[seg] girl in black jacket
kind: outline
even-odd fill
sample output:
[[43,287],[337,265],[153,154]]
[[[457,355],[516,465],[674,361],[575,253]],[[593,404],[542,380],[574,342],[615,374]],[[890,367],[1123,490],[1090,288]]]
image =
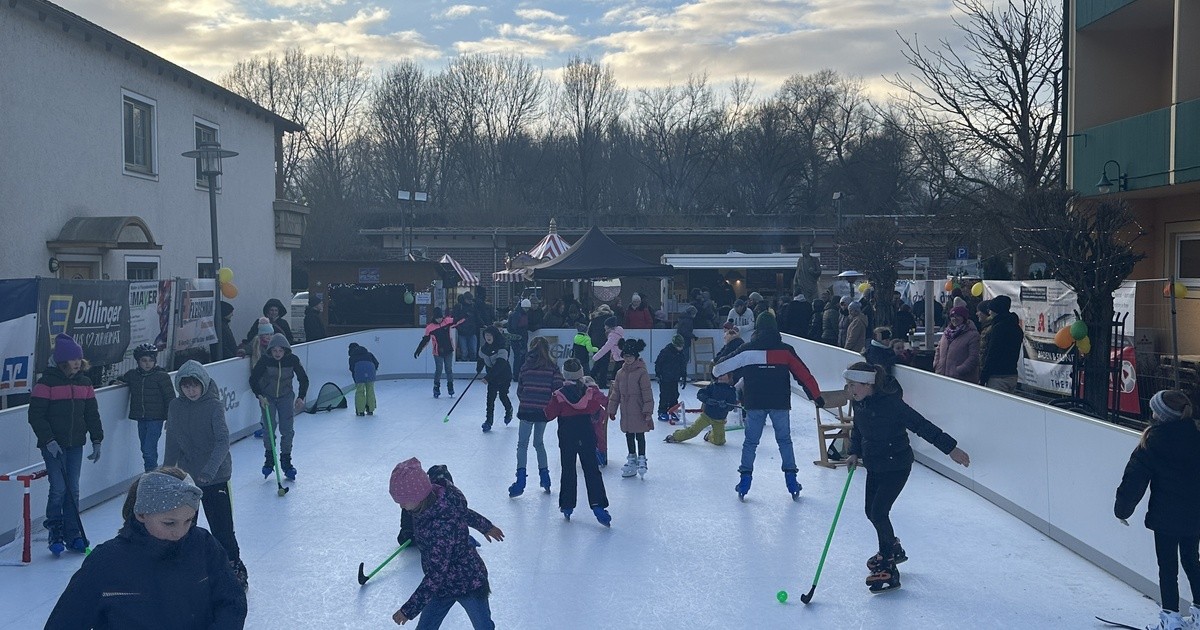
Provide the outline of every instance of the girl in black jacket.
[[[1200,429],[1193,419],[1193,407],[1187,395],[1177,389],[1157,392],[1151,400],[1152,420],[1130,457],[1116,495],[1114,513],[1125,525],[1149,486],[1150,497],[1144,525],[1154,532],[1161,600],[1160,625],[1153,628],[1172,628],[1187,627],[1179,613],[1178,563],[1182,564],[1192,590],[1192,602],[1200,602]],[[1193,604],[1190,611],[1193,625],[1200,618],[1200,609]]]
[[907,405],[902,399],[898,385],[882,366],[859,362],[850,366],[843,374],[847,392],[852,401],[853,417],[848,463],[852,467],[857,466],[860,460],[867,469],[865,496],[865,512],[877,532],[879,551],[866,562],[871,572],[866,581],[873,593],[900,587],[899,574],[895,565],[908,559],[895,534],[889,516],[891,507],[904,487],[911,471],[914,457],[907,433],[911,431],[936,447],[960,465],[970,466],[969,454],[957,447],[957,441]]
[[487,373],[484,379],[487,383],[486,419],[481,427],[483,432],[488,432],[492,429],[496,397],[499,397],[505,409],[505,425],[511,421],[513,414],[513,407],[509,397],[509,391],[513,375],[506,337],[494,326],[488,326],[483,332],[477,367],[477,376],[487,368]]

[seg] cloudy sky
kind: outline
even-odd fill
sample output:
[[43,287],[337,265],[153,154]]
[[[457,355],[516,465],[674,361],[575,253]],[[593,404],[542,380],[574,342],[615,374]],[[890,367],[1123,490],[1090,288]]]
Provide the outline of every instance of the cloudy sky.
[[551,73],[576,53],[611,64],[621,84],[635,88],[683,81],[691,73],[706,71],[714,82],[723,83],[740,76],[753,78],[760,92],[774,90],[787,76],[830,68],[862,79],[874,92],[887,88],[881,77],[905,70],[898,34],[928,42],[953,37],[951,0],[566,0],[476,0],[467,4],[441,0],[55,0],[58,4],[170,60],[215,80],[239,60],[296,46],[310,52],[355,54],[381,68],[408,56],[435,70],[460,53],[497,52],[523,54]]

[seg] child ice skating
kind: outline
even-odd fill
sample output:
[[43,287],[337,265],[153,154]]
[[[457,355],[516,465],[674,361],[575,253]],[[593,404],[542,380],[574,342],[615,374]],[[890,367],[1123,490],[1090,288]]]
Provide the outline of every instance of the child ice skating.
[[[1114,509],[1115,516],[1126,524],[1149,487],[1150,495],[1144,526],[1153,531],[1158,565],[1161,608],[1158,625],[1148,625],[1147,630],[1181,630],[1195,628],[1200,621],[1200,609],[1195,604],[1200,601],[1200,434],[1189,397],[1180,390],[1163,390],[1155,394],[1150,401],[1152,420],[1130,457],[1117,491]],[[1189,618],[1182,617],[1179,610],[1178,569],[1181,563],[1191,588],[1192,604]]]
[[679,443],[693,438],[706,428],[711,426],[711,431],[705,435],[704,440],[719,446],[725,444],[725,427],[728,414],[737,404],[737,393],[730,374],[723,374],[718,379],[699,391],[697,395],[702,404],[700,416],[694,423],[667,436],[665,441],[669,443]]
[[486,433],[490,431],[493,425],[495,402],[499,398],[505,410],[504,424],[510,423],[513,415],[513,407],[508,395],[513,375],[511,365],[508,359],[509,354],[507,340],[495,326],[488,326],[483,333],[483,342],[480,348],[476,371],[477,375],[487,369],[484,379],[487,384],[486,417],[481,430]]
[[178,467],[190,475],[202,492],[202,502],[209,529],[225,551],[232,569],[240,585],[245,589],[248,584],[247,570],[240,557],[240,548],[234,532],[233,505],[230,484],[232,464],[228,429],[225,416],[225,406],[219,395],[218,386],[201,364],[195,361],[187,361],[175,375],[181,396],[170,403],[164,460],[166,465]]
[[209,532],[194,525],[203,492],[178,468],[164,468],[140,475],[131,486],[122,509],[124,523],[116,537],[96,547],[75,574],[57,602],[45,626],[48,630],[152,628],[170,628],[184,630],[243,629],[247,613],[246,594],[236,581],[223,548]]
[[591,376],[583,376],[582,383],[589,388],[595,388],[602,396],[602,408],[593,413],[591,419],[596,441],[596,453],[597,461],[600,467],[606,467],[608,462],[607,449],[607,427],[608,421],[607,412],[608,398],[600,392],[597,384]]
[[590,363],[590,356],[599,350],[592,342],[591,337],[587,331],[588,326],[584,323],[580,323],[575,326],[577,332],[573,339],[572,351],[572,355],[584,368],[586,373],[589,371]]
[[489,601],[490,590],[487,569],[470,539],[468,527],[478,530],[490,541],[502,541],[505,534],[488,520],[469,508],[465,496],[452,484],[434,485],[418,459],[412,458],[397,465],[391,473],[390,493],[394,501],[413,515],[413,539],[421,553],[424,576],[420,584],[401,608],[394,613],[393,620],[402,625],[419,615],[424,615],[417,627],[434,629],[439,627],[452,606],[457,603],[463,607],[476,630],[494,630]]
[[650,384],[650,378],[644,362],[640,357],[641,351],[645,349],[645,342],[638,339],[627,339],[620,342],[623,363],[613,380],[609,396],[609,418],[615,418],[619,408],[621,430],[625,433],[628,451],[627,461],[622,469],[622,477],[644,476],[648,469],[647,462],[645,433],[654,429],[654,402]]
[[99,461],[104,434],[92,382],[84,373],[87,368],[82,349],[68,334],[58,334],[55,339],[52,356],[55,364],[46,369],[33,388],[28,409],[28,420],[37,438],[37,445],[45,462],[49,487],[44,525],[49,531],[49,549],[56,557],[69,547],[82,554],[90,545],[83,535],[78,508],[79,483],[84,447],[90,437],[93,452],[87,458],[95,463]]
[[687,375],[687,356],[684,352],[684,338],[677,333],[672,339],[671,343],[663,347],[655,361],[656,376],[659,386],[658,421],[669,421],[673,423],[678,422],[678,415],[671,411],[679,402],[680,388]]
[[900,587],[900,575],[896,565],[908,559],[895,534],[889,515],[892,506],[907,482],[914,459],[907,431],[912,431],[964,467],[971,463],[968,454],[957,446],[957,441],[902,401],[898,386],[882,366],[859,361],[843,372],[854,413],[848,461],[852,467],[861,463],[867,470],[865,497],[865,513],[877,532],[878,552],[866,561],[870,573],[866,582],[873,593]]
[[[291,458],[294,434],[294,416],[303,406],[309,383],[308,377],[298,357],[291,353],[289,343],[284,335],[276,333],[268,344],[268,353],[255,363],[250,376],[250,385],[265,413],[270,415],[270,432],[264,420],[264,433],[265,461],[262,471],[264,476],[271,475],[275,462],[272,450],[273,433],[277,431],[280,436],[280,465],[288,480],[295,480],[297,473]],[[299,393],[294,393],[292,385],[293,377],[299,382]]]
[[584,377],[582,365],[573,358],[564,363],[563,387],[554,392],[544,411],[547,420],[558,420],[558,434],[560,451],[561,473],[559,506],[564,516],[569,521],[576,504],[577,490],[576,460],[583,470],[589,505],[598,521],[606,527],[611,525],[611,517],[606,508],[609,504],[598,463],[595,457],[596,444],[592,416],[604,409],[604,398],[598,387],[588,387],[582,381]]
[[137,422],[137,430],[145,471],[154,470],[158,465],[158,444],[161,436],[169,405],[175,398],[175,390],[167,371],[156,365],[158,350],[154,344],[146,343],[135,348],[133,355],[139,367],[128,371],[118,379],[129,387],[129,419]]
[[509,488],[509,497],[516,497],[523,493],[526,481],[527,453],[531,434],[537,459],[540,485],[546,492],[550,491],[551,484],[548,466],[548,459],[544,444],[544,434],[547,423],[545,408],[554,392],[563,386],[563,378],[555,360],[551,357],[547,340],[539,336],[531,341],[529,351],[523,364],[518,379],[517,393],[519,401],[517,416],[520,422],[517,450],[517,461],[516,480]]
[[443,315],[442,309],[434,306],[430,323],[425,327],[424,334],[413,356],[417,358],[432,338],[434,366],[435,365],[433,394],[435,399],[440,397],[441,373],[445,371],[447,383],[447,392],[450,396],[454,396],[453,367],[455,350],[449,331],[466,320],[455,321],[453,317]]
[[349,369],[355,384],[355,402],[356,416],[372,415],[376,408],[375,387],[376,376],[379,363],[375,356],[366,348],[356,343],[349,343],[348,356]]

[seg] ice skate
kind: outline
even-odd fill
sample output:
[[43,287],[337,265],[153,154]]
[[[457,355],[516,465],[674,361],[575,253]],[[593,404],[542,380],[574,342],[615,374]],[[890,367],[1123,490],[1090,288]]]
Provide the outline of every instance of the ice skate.
[[738,494],[740,500],[744,500],[745,495],[749,493],[752,481],[752,472],[743,472],[739,481],[734,488]]
[[669,422],[670,418],[668,413],[664,411],[665,412],[659,412],[657,417],[658,421],[663,422]]
[[481,428],[484,433],[487,433],[491,431],[493,424],[492,420],[488,419],[482,423]]
[[272,451],[268,450],[265,453],[265,461],[261,471],[265,479],[271,475],[274,470],[275,460]]
[[801,484],[797,481],[796,472],[789,471],[784,473],[786,486],[788,491],[794,500],[798,500],[800,492],[802,488]]
[[55,537],[52,536],[48,546],[49,551],[57,558],[66,550],[66,546],[61,536]]
[[874,558],[871,559],[877,565],[872,570],[871,574],[867,577],[866,582],[871,593],[876,594],[887,591],[897,589],[901,586],[899,572],[896,567],[893,559],[886,559],[879,557],[878,561]]
[[622,478],[629,478],[635,476],[637,472],[638,463],[636,455],[631,454],[627,456],[627,460],[622,469]]
[[640,478],[644,478],[645,474],[646,474],[648,469],[646,456],[639,456],[637,459],[637,473]]
[[1157,624],[1147,625],[1145,630],[1190,630],[1193,626],[1192,622],[1180,616],[1180,613],[1173,611],[1161,610],[1159,616],[1159,621]]
[[573,508],[560,508],[560,510],[564,516],[565,520],[570,521],[573,512]]
[[551,492],[551,481],[548,468],[539,468],[539,481],[541,486],[547,494]]
[[674,412],[670,412],[668,415],[668,420],[669,424],[674,425],[678,424],[680,421],[680,415]]
[[908,557],[905,551],[901,545],[900,539],[897,537],[894,542],[893,549],[893,558],[895,563],[898,564],[902,563],[908,560]]
[[447,388],[447,394],[451,397],[455,395],[453,384],[448,383]]
[[89,542],[84,537],[75,537],[70,544],[70,549],[75,552],[80,553],[85,553],[89,546]]
[[290,481],[295,481],[297,476],[297,469],[292,465],[290,453],[282,453],[280,460],[282,471],[286,479]]
[[611,527],[612,517],[604,507],[593,507],[593,512],[600,524],[606,527]]
[[504,422],[506,426],[510,424],[513,418],[513,413],[511,409],[507,409],[505,413]]
[[514,498],[523,494],[526,483],[526,468],[518,468],[516,471],[516,481],[509,486],[508,493],[510,498]]

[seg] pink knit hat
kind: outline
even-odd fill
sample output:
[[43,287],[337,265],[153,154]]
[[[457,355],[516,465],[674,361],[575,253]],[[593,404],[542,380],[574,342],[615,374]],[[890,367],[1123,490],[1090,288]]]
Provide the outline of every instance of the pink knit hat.
[[392,472],[390,480],[390,493],[395,502],[402,505],[415,505],[427,497],[432,490],[432,484],[420,461],[414,457],[397,464]]

